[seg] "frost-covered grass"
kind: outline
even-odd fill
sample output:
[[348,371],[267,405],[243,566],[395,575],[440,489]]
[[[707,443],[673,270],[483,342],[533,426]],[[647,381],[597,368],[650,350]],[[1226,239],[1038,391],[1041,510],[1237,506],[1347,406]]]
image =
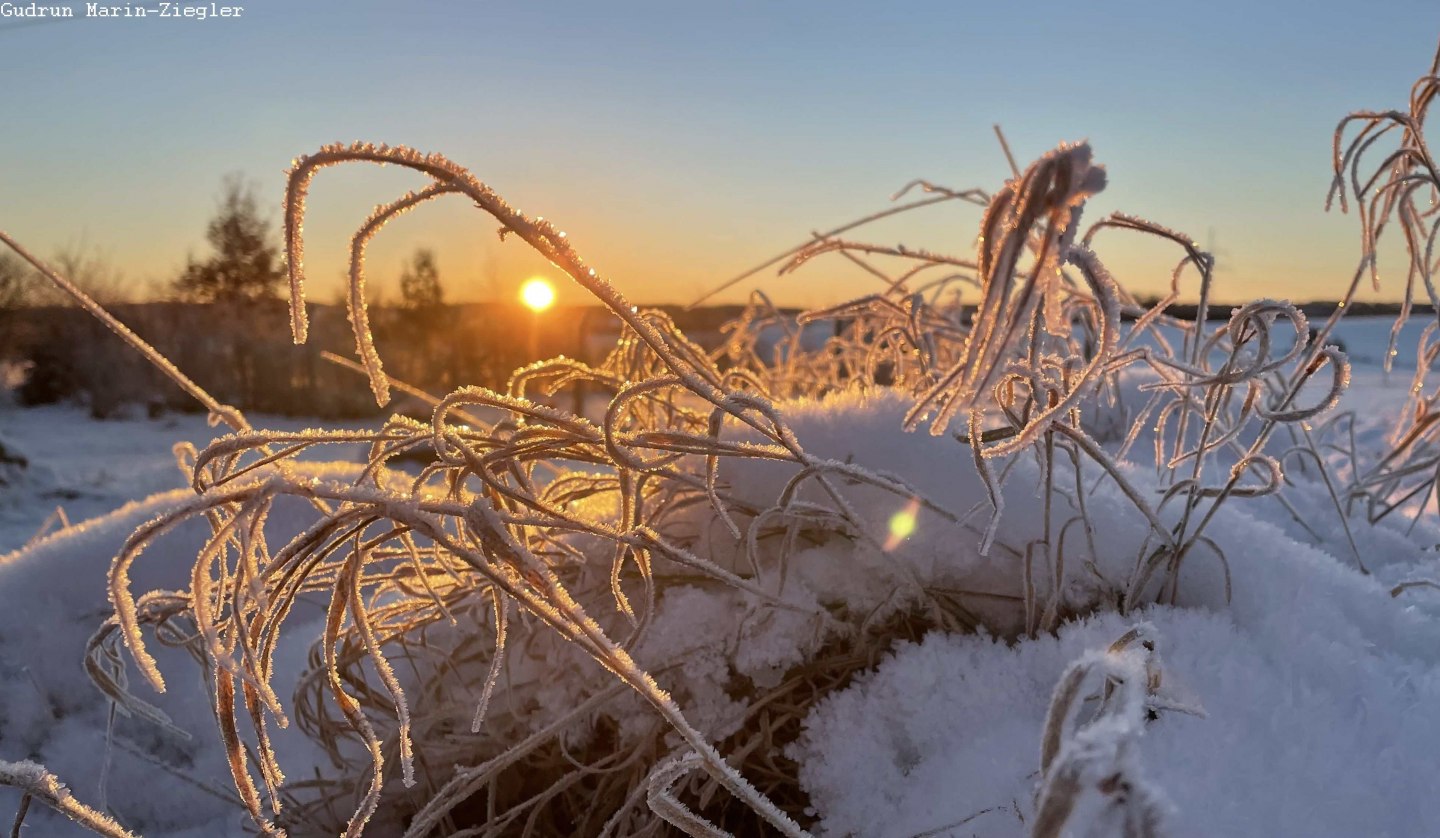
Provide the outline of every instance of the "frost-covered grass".
[[[1434,682],[1432,594],[1417,592],[1407,609],[1388,596],[1388,586],[1425,571],[1437,534],[1427,522],[1409,538],[1398,525],[1363,531],[1366,557],[1389,557],[1370,581],[1346,569],[1343,533],[1327,530],[1326,552],[1303,546],[1310,538],[1277,508],[1223,527],[1244,560],[1236,562],[1236,604],[1218,612],[1160,609],[1139,615],[1157,625],[1167,684],[1181,699],[1203,705],[1209,719],[1167,713],[1141,739],[1141,764],[1177,812],[1168,823],[1175,834],[1275,834],[1272,796],[1288,802],[1305,835],[1355,835],[1354,823],[1395,824],[1390,834],[1418,834],[1433,819],[1413,785],[1425,782],[1434,745],[1423,692]],[[1103,649],[1131,623],[1114,616],[1061,628],[1060,640],[1011,645],[968,633],[914,637],[877,671],[808,714],[806,735],[791,747],[813,806],[827,814],[828,830],[897,835],[916,833],[993,809],[965,826],[980,835],[1024,834],[1013,808],[1028,816],[1046,705],[1064,667],[1086,649]],[[12,670],[0,690],[12,726],[0,736],[51,767],[93,804],[101,767],[93,757],[104,736],[106,714],[76,662],[105,606],[103,568],[133,527],[186,496],[178,490],[38,544],[0,567],[0,590],[44,593],[0,626],[10,660],[27,660],[26,671]],[[122,718],[105,800],[124,820],[153,835],[239,831],[233,805],[212,793],[227,784],[225,761],[211,738],[203,686],[183,678],[159,704],[197,738],[181,744]],[[681,656],[694,683],[733,670],[777,687],[773,663],[795,647],[782,631],[744,632],[743,603],[693,588],[674,591],[642,658]],[[956,462],[925,462],[930,439],[896,430],[902,405],[893,399],[843,399],[792,410],[792,422],[821,451],[843,457],[858,449],[927,477],[942,498]],[[71,439],[93,471],[66,464],[57,449],[46,450],[75,485],[98,476],[109,489],[105,458],[156,478],[171,468],[165,437],[204,429],[134,422],[132,438],[149,428],[155,439],[148,455],[115,444],[114,423],[93,424],[79,410],[0,414],[4,427],[21,443],[47,440],[46,429]],[[186,566],[204,538],[198,522],[156,548],[137,587],[183,588]],[[855,577],[834,571],[852,556],[835,545],[796,557],[796,579],[834,595]],[[1398,404],[1406,397],[1403,375],[1387,384],[1380,368],[1361,365],[1343,408]],[[312,604],[295,625],[276,679],[298,680],[311,639],[320,633],[324,609]],[[302,738],[282,732],[279,746],[292,778],[329,768],[328,759]],[[136,739],[211,787],[203,792],[131,751]],[[907,554],[944,555],[952,535],[925,528],[910,536]],[[1384,340],[1388,322],[1352,323],[1346,341]],[[692,705],[698,723],[722,719],[734,702],[716,691],[717,705]],[[278,534],[304,521],[304,506],[295,504],[271,522]],[[1373,411],[1361,439],[1382,444],[1385,412]],[[1380,761],[1391,780],[1378,785],[1350,766]],[[1312,484],[1296,503],[1323,513],[1327,500]],[[1010,508],[1023,510],[1033,490],[1017,481]],[[1277,587],[1287,605],[1258,630]],[[553,713],[572,698],[552,684]],[[187,660],[177,655],[162,665],[182,672]],[[1023,539],[1023,513],[1006,523]],[[57,722],[42,708],[62,701]],[[1134,534],[1123,520],[1104,528]],[[1351,796],[1334,795],[1341,776]],[[1381,617],[1379,627],[1349,614]],[[48,648],[43,658],[19,650]],[[1328,758],[1331,747],[1349,758]]]
[[[133,417],[109,419],[102,423],[88,422],[70,406],[43,406],[25,409],[0,408],[0,437],[28,461],[27,467],[7,472],[13,483],[0,482],[0,554],[14,550],[35,538],[60,526],[55,510],[63,509],[65,520],[79,522],[108,513],[123,503],[185,486],[188,481],[177,467],[173,447],[181,441],[204,446],[226,431],[208,425],[203,414],[170,414],[156,420]],[[301,431],[309,422],[292,418],[265,415],[256,420],[278,430]],[[365,452],[363,445],[326,452],[331,461],[364,462]],[[356,421],[341,426],[359,430],[374,424]]]
[[[158,834],[212,834],[243,811],[262,832],[301,834],[806,834],[1419,834],[1440,824],[1424,792],[1440,739],[1427,711],[1437,690],[1433,503],[1440,394],[1426,395],[1432,329],[1419,337],[1419,369],[1388,429],[1342,405],[1353,365],[1328,339],[1348,331],[1339,311],[1316,332],[1289,302],[1258,300],[1208,322],[1212,260],[1185,234],[1121,213],[1086,224],[1084,206],[1106,183],[1086,144],[1059,145],[991,194],[923,184],[908,210],[953,200],[981,206],[974,258],[847,239],[864,219],[781,255],[782,273],[841,254],[873,269],[877,293],[786,320],[759,294],[714,350],[695,345],[661,313],[635,310],[550,221],[520,214],[460,165],[404,148],[330,145],[296,163],[285,195],[294,338],[305,339],[303,216],[311,179],[328,166],[390,163],[425,177],[428,185],[378,208],[352,239],[349,304],[360,368],[381,405],[394,389],[365,325],[364,248],[389,220],[435,198],[461,196],[564,271],[624,324],[619,343],[601,364],[554,358],[517,371],[504,393],[471,386],[437,398],[428,423],[394,416],[378,428],[266,428],[206,394],[112,319],[109,323],[233,431],[176,453],[188,486],[43,538],[0,564],[0,585],[26,595],[0,618],[0,642],[46,656],[2,673],[0,750],[44,762],[128,826]],[[1420,129],[1437,81],[1419,82],[1408,114],[1359,114],[1359,138],[1337,135],[1337,190],[1363,207],[1362,266],[1343,299],[1352,300],[1386,223],[1399,224],[1413,247],[1409,295],[1432,286],[1435,170]],[[1144,306],[1104,266],[1105,242],[1117,235],[1153,236],[1177,248],[1171,295]],[[603,418],[574,415],[540,399],[579,384],[609,395]],[[161,779],[188,790],[180,807],[146,792]],[[1194,321],[1169,311],[1182,295],[1201,300]],[[1383,372],[1366,366],[1363,387],[1388,395]],[[1376,160],[1388,126],[1398,127],[1398,152]],[[337,446],[365,451],[356,463],[325,462]],[[100,693],[77,690],[81,663]],[[13,777],[52,783],[26,764]]]

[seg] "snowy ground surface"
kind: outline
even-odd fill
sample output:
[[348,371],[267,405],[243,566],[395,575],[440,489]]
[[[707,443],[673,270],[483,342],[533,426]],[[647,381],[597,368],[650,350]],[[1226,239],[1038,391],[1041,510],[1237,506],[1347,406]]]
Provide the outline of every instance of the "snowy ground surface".
[[[1155,608],[1135,619],[1110,614],[1062,627],[1057,636],[1009,645],[983,636],[937,635],[899,647],[877,668],[818,706],[794,752],[826,834],[1023,836],[1033,805],[1040,735],[1048,702],[1064,668],[1086,651],[1104,648],[1140,618],[1154,624],[1168,690],[1205,710],[1206,718],[1168,712],[1145,728],[1137,759],[1166,803],[1169,835],[1411,836],[1440,834],[1440,616],[1440,592],[1419,589],[1393,599],[1388,589],[1402,580],[1440,577],[1435,568],[1440,529],[1433,517],[1390,521],[1355,534],[1372,576],[1359,575],[1328,499],[1302,486],[1291,497],[1320,539],[1296,527],[1278,508],[1258,503],[1229,506],[1213,534],[1230,558],[1234,598],[1227,609],[1217,604],[1215,575],[1198,569],[1180,608]],[[182,440],[202,445],[217,434],[198,417],[92,422],[76,408],[0,409],[0,442],[29,461],[23,472],[0,473],[0,759],[42,761],[89,802],[156,837],[244,834],[244,819],[225,798],[230,785],[201,683],[178,675],[193,666],[176,652],[160,666],[178,677],[156,703],[197,740],[190,744],[135,721],[116,725],[106,757],[107,706],[80,668],[85,640],[108,613],[103,587],[108,564],[128,532],[186,494],[170,447]],[[821,453],[898,471],[927,462],[929,437],[871,430],[895,424],[896,406],[844,404],[797,410],[796,431]],[[1378,446],[1411,384],[1403,363],[1419,327],[1407,327],[1395,374],[1381,372],[1389,321],[1350,322],[1339,331],[1355,364],[1354,383],[1341,408],[1356,411],[1361,446]],[[184,588],[200,532],[183,529],[135,569],[135,589]],[[300,778],[320,756],[302,737],[281,735],[279,761]],[[1011,533],[1023,533],[1033,484],[1020,479],[1007,488]],[[362,451],[330,448],[315,475],[340,478],[351,472]],[[1116,519],[1100,546],[1130,557],[1138,529]],[[822,596],[828,583],[819,555],[797,562],[800,580]],[[31,810],[29,835],[80,834],[50,814]],[[277,685],[304,663],[303,642],[281,648]],[[945,540],[919,533],[913,549],[943,565]],[[318,636],[321,614],[298,615],[290,637]],[[294,430],[305,422],[252,416],[256,426]],[[302,516],[279,509],[271,520],[275,528],[300,527]],[[76,526],[46,535],[58,506]],[[172,767],[158,767],[140,753],[160,754]],[[0,791],[0,810],[19,798]],[[935,492],[949,491],[941,474]]]

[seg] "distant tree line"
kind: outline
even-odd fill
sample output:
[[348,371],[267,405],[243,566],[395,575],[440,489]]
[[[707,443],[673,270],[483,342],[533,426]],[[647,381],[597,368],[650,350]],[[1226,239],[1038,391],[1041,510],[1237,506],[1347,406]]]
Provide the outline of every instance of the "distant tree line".
[[[283,291],[286,276],[280,248],[251,188],[236,177],[226,180],[217,209],[206,230],[207,256],[190,260],[168,286],[165,301],[141,303],[120,302],[118,276],[101,261],[77,247],[61,252],[54,264],[219,399],[249,411],[334,418],[377,414],[363,378],[321,358],[322,350],[353,358],[354,341],[343,305],[310,305],[310,341],[304,346],[292,345]],[[399,279],[400,298],[394,305],[371,304],[370,322],[387,374],[438,396],[467,383],[502,389],[514,369],[530,361],[531,328],[538,329],[535,344],[543,357],[561,354],[595,363],[586,338],[617,330],[616,319],[600,307],[559,307],[536,319],[516,303],[448,304],[435,253],[421,249],[406,262]],[[99,419],[125,411],[194,410],[197,406],[115,337],[12,255],[0,253],[0,371],[22,405],[81,402]],[[718,340],[720,325],[739,313],[735,305],[691,310],[662,306],[679,327],[703,344]],[[1395,314],[1399,304],[1353,303],[1350,314]],[[403,396],[385,409],[426,416],[428,408]],[[1314,320],[1330,314],[1334,303],[1307,303],[1300,307]],[[1168,311],[1176,316],[1194,318],[1194,304],[1175,304]],[[1213,303],[1209,318],[1228,319],[1231,306]]]
[[[141,303],[117,302],[115,274],[82,252],[62,254],[56,265],[220,400],[250,411],[332,418],[373,415],[379,412],[362,377],[321,358],[322,350],[353,359],[354,341],[343,305],[310,304],[311,336],[306,346],[292,345],[283,290],[286,278],[280,249],[251,189],[238,179],[229,179],[207,230],[208,255],[190,260],[168,288],[167,300]],[[388,374],[439,396],[464,383],[502,389],[514,369],[534,359],[525,356],[534,327],[541,356],[564,355],[594,361],[585,348],[586,336],[616,329],[614,317],[599,307],[557,307],[537,319],[514,302],[451,305],[445,300],[440,267],[433,252],[419,249],[407,262],[400,277],[400,298],[394,305],[371,305],[369,319]],[[16,258],[0,254],[0,363],[24,373],[15,397],[24,405],[78,401],[99,419],[134,411],[194,410],[199,408],[99,323],[52,290]],[[683,327],[698,333],[717,332],[719,324],[737,312],[735,307],[689,311],[665,307]],[[387,408],[424,416],[429,409],[402,396]]]
[[[1379,302],[1353,301],[1347,309],[1347,316],[1397,316],[1403,307],[1399,302]],[[1297,304],[1298,308],[1312,321],[1330,316],[1337,307],[1335,301],[1310,301]],[[1234,307],[1231,303],[1212,302],[1207,308],[1206,321],[1228,321],[1232,315]],[[1198,306],[1193,303],[1180,302],[1169,305],[1166,310],[1167,314],[1182,319],[1193,320],[1198,313]],[[1427,303],[1416,302],[1411,309],[1413,315],[1434,315],[1434,308]],[[1157,296],[1143,297],[1136,299],[1142,309],[1148,309],[1159,303],[1161,298]]]

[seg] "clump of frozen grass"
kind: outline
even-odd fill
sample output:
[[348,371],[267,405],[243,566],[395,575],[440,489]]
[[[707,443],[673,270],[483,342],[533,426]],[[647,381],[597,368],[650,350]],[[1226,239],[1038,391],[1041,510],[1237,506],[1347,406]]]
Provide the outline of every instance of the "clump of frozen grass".
[[[1114,216],[1079,234],[1085,200],[1104,187],[1087,145],[1064,145],[1043,157],[988,201],[977,260],[825,237],[799,250],[784,269],[828,253],[912,262],[881,293],[803,316],[799,325],[829,319],[844,325],[815,353],[792,336],[783,353],[765,361],[756,351],[758,329],[778,314],[760,297],[714,354],[688,340],[663,313],[637,311],[574,251],[561,231],[504,201],[455,163],[402,148],[334,145],[301,160],[292,173],[286,214],[297,340],[304,337],[302,216],[310,179],[323,167],[353,162],[390,163],[422,172],[433,183],[377,210],[354,237],[348,296],[357,349],[378,401],[391,387],[365,328],[363,249],[386,221],[426,200],[461,194],[519,236],[602,301],[625,325],[619,344],[595,368],[566,358],[517,370],[506,393],[464,387],[438,401],[429,424],[393,417],[379,433],[244,431],[211,445],[192,464],[195,501],[142,528],[127,543],[111,574],[116,634],[158,690],[165,687],[140,627],[176,616],[129,590],[128,568],[154,540],[180,521],[203,516],[213,531],[183,595],[212,682],[234,781],[257,824],[275,832],[281,823],[281,767],[274,761],[267,726],[290,721],[270,680],[274,647],[294,602],[317,595],[329,603],[313,671],[301,681],[294,718],[363,789],[344,832],[356,835],[380,808],[389,762],[409,788],[424,785],[407,834],[484,822],[490,830],[576,818],[593,773],[622,778],[605,791],[613,831],[657,829],[663,821],[694,835],[719,829],[701,812],[799,835],[799,825],[734,767],[752,771],[780,749],[769,733],[777,725],[797,726],[805,705],[701,729],[656,680],[690,664],[691,652],[637,664],[662,603],[683,585],[734,592],[741,607],[770,620],[791,620],[812,637],[804,656],[828,665],[769,687],[751,682],[749,708],[814,694],[815,679],[843,684],[895,635],[875,627],[975,628],[979,621],[896,561],[900,585],[892,607],[867,612],[787,594],[788,565],[801,544],[842,538],[884,555],[890,538],[872,530],[851,499],[857,486],[880,491],[964,527],[982,508],[946,510],[898,476],[810,454],[785,419],[783,402],[881,385],[913,397],[907,423],[966,446],[989,497],[980,552],[1007,554],[1023,633],[1050,631],[1078,606],[1066,597],[1079,566],[1100,574],[1085,498],[1096,481],[1114,481],[1150,530],[1128,576],[1104,581],[1122,609],[1176,595],[1181,562],[1204,549],[1225,561],[1202,531],[1226,499],[1277,492],[1279,468],[1263,440],[1278,425],[1305,420],[1333,403],[1345,376],[1338,356],[1320,353],[1291,369],[1306,347],[1271,355],[1271,320],[1288,320],[1298,336],[1306,324],[1297,310],[1263,301],[1238,310],[1228,326],[1209,335],[1163,308],[1177,295],[1181,272],[1194,268],[1207,295],[1210,261],[1185,236],[1128,216]],[[1128,366],[1146,365],[1159,375],[1134,427],[1154,417],[1168,473],[1188,468],[1157,504],[1131,485],[1118,463],[1084,427],[1083,414]],[[1148,310],[1123,292],[1090,246],[1093,235],[1106,228],[1130,229],[1182,245],[1174,295]],[[601,666],[569,681],[582,712],[496,712],[496,696],[543,704],[545,684],[503,683],[516,647],[553,670],[588,658]],[[1021,545],[998,539],[1003,485],[1021,456],[1041,468],[1045,514],[1041,536]],[[290,477],[282,463],[318,445],[366,441],[371,465],[354,485],[323,484]],[[317,506],[317,523],[286,544],[264,537],[269,506],[280,496],[301,496]],[[531,399],[581,382],[612,394],[599,424]],[[611,674],[654,713],[655,723],[639,728],[613,708],[591,707]],[[754,463],[789,470],[771,500],[738,495],[728,488]],[[402,451],[427,450],[432,464],[399,489],[386,478],[386,461]],[[349,782],[318,786],[299,823],[323,819]],[[1299,388],[1328,362],[1335,375],[1316,406],[1295,408]],[[973,309],[944,304],[944,286],[967,279],[979,287]],[[703,691],[692,679],[669,679],[693,710],[705,716]],[[922,269],[963,269],[925,291],[910,288]],[[471,733],[455,731],[455,705],[473,696]],[[1167,328],[1182,337],[1178,352],[1162,337],[1138,347],[1139,333]],[[442,768],[494,747],[493,756],[457,773]],[[500,782],[508,770],[529,780],[518,794]],[[709,520],[706,550],[686,527]],[[1219,484],[1204,465],[1228,453]],[[387,818],[412,806],[392,795]],[[1260,440],[1246,449],[1237,442],[1248,429]],[[966,417],[963,431],[949,431],[954,417]]]
[[[1324,410],[1344,384],[1343,358],[1294,349],[1271,357],[1270,321],[1281,316],[1303,335],[1304,317],[1286,303],[1252,303],[1214,334],[1165,314],[1188,267],[1208,294],[1210,260],[1179,234],[1127,216],[1111,216],[1080,235],[1084,202],[1105,183],[1083,143],[1050,152],[987,201],[979,260],[824,237],[794,253],[785,270],[830,252],[853,259],[882,254],[909,264],[877,294],[801,317],[843,324],[821,350],[809,352],[793,336],[780,356],[759,358],[757,329],[778,317],[761,297],[714,354],[687,339],[663,313],[638,311],[582,260],[552,223],[519,214],[462,168],[439,156],[370,145],[332,146],[296,163],[286,195],[294,335],[304,338],[303,200],[318,169],[351,162],[392,163],[430,176],[433,184],[376,210],[352,241],[349,302],[361,363],[380,402],[392,388],[366,330],[364,246],[396,215],[440,195],[461,194],[567,272],[625,324],[618,346],[596,367],[560,358],[518,370],[505,393],[467,386],[437,401],[429,424],[394,416],[379,432],[263,433],[244,424],[188,462],[196,497],[134,533],[115,561],[109,586],[116,617],[92,642],[91,673],[117,707],[164,724],[163,716],[124,688],[118,641],[157,691],[166,687],[141,627],[172,643],[183,636],[211,680],[221,737],[241,800],[262,830],[337,828],[356,835],[380,812],[389,765],[398,761],[405,792],[391,792],[382,817],[411,836],[472,825],[546,831],[601,810],[609,832],[654,831],[667,823],[692,834],[712,834],[707,810],[729,825],[799,834],[804,804],[776,756],[814,698],[871,664],[897,634],[1015,624],[1026,634],[1053,630],[1066,615],[1109,604],[1127,609],[1176,594],[1181,563],[1193,551],[1222,556],[1202,531],[1225,499],[1277,492],[1279,464],[1262,449],[1268,431]],[[793,556],[804,546],[844,540],[883,558],[896,547],[851,501],[858,489],[895,496],[911,511],[972,531],[981,548],[1012,559],[998,582],[1018,589],[1011,619],[984,621],[897,556],[893,595],[879,608],[815,600],[786,582]],[[928,423],[937,445],[966,445],[989,500],[969,510],[946,510],[900,476],[810,454],[785,418],[785,402],[878,387],[883,368],[893,390],[913,398],[905,425]],[[799,655],[772,678],[752,669],[745,701],[709,711],[715,686],[683,674],[696,652],[654,653],[650,631],[664,602],[694,587],[723,593],[753,619],[788,625]],[[1155,420],[1168,475],[1187,468],[1158,502],[1144,496],[1081,420],[1128,368],[1142,364],[1159,377],[1131,432]],[[1090,245],[1105,228],[1137,230],[1181,244],[1173,295],[1146,310],[1118,286]],[[194,517],[211,527],[186,591],[134,597],[128,570],[154,540]],[[1113,481],[1150,529],[1129,573],[1104,577],[1085,500],[1098,481]],[[290,714],[270,678],[281,628],[300,599],[327,602],[325,629]],[[341,768],[287,807],[269,730],[293,718]],[[1004,484],[1022,457],[1039,465],[1045,509],[1040,537],[1014,545],[999,536]],[[344,485],[299,478],[284,463],[317,445],[368,442],[371,462],[359,480]],[[599,424],[529,398],[582,382],[612,395]],[[316,508],[316,523],[288,542],[270,544],[264,524],[280,496],[304,498]],[[787,470],[773,498],[738,495],[730,484],[760,465]],[[400,484],[385,468],[390,457],[420,449],[432,459],[416,479]],[[1335,372],[1327,394],[1315,407],[1293,407],[1299,388],[1328,362]],[[981,302],[971,309],[945,303],[941,292],[958,281],[978,285]],[[1101,578],[1101,595],[1074,603],[1070,581],[1080,568]],[[548,673],[580,669],[549,684],[515,659],[517,648]],[[912,288],[921,270],[969,270]],[[1205,464],[1229,455],[1218,484]],[[948,201],[977,196],[926,186]],[[628,701],[650,707],[640,726]],[[1249,449],[1236,441],[1258,426]],[[764,775],[763,793],[745,775]]]
[[[136,531],[115,561],[109,584],[115,615],[92,640],[88,671],[117,708],[166,725],[167,719],[127,689],[121,644],[154,689],[165,685],[144,635],[189,649],[206,673],[240,801],[263,831],[441,833],[717,834],[722,828],[802,834],[807,802],[783,753],[812,704],[873,664],[895,639],[938,629],[1035,636],[1084,611],[1178,601],[1184,566],[1209,561],[1228,580],[1228,559],[1207,532],[1225,503],[1285,505],[1283,463],[1295,456],[1317,466],[1344,521],[1345,509],[1309,424],[1334,405],[1349,376],[1345,356],[1324,343],[1335,317],[1311,341],[1305,316],[1288,302],[1260,300],[1238,308],[1221,328],[1208,325],[1213,260],[1186,234],[1122,213],[1082,226],[1084,206],[1105,184],[1086,144],[1060,145],[990,195],[916,182],[929,195],[817,236],[771,261],[785,274],[837,256],[864,267],[880,285],[876,293],[787,319],[759,293],[713,352],[688,339],[664,313],[638,310],[588,265],[554,223],[524,215],[451,160],[398,147],[331,145],[295,163],[285,201],[294,336],[305,339],[303,215],[311,180],[322,168],[358,162],[397,165],[428,177],[430,184],[377,208],[351,240],[348,304],[359,364],[382,406],[394,388],[369,333],[364,284],[365,248],[390,220],[439,196],[462,196],[563,270],[622,321],[620,341],[599,365],[557,357],[516,371],[504,393],[471,386],[432,401],[429,423],[394,416],[378,431],[260,432],[191,384],[193,394],[237,431],[186,459],[195,498]],[[1089,797],[1136,834],[1153,833],[1158,808],[1135,770],[1132,740],[1160,699],[1153,639],[1139,634],[1079,663],[1063,678],[1044,737],[1038,834],[1057,834]],[[979,502],[951,510],[908,477],[813,453],[786,413],[820,398],[883,394],[908,400],[903,424],[968,457],[969,469],[949,477],[977,487]],[[984,206],[976,259],[846,237],[880,217],[956,200]],[[1180,251],[1167,296],[1144,306],[1105,269],[1098,242],[1115,231],[1156,237]],[[191,518],[210,526],[186,591],[133,594],[128,571],[152,542]],[[922,518],[974,542],[960,557],[987,572],[985,591],[949,590],[904,552],[908,534]],[[288,711],[272,676],[283,627],[300,601],[325,605],[325,628]],[[334,773],[287,784],[270,743],[270,727],[294,722],[330,755]],[[1133,557],[1103,554],[1088,503],[1105,483],[1145,532]],[[318,445],[368,443],[369,466],[349,484],[302,478],[286,464]],[[838,547],[881,598],[818,593],[792,578],[803,563]],[[1401,481],[1434,469],[1420,440],[1436,422],[1417,420],[1414,438],[1381,465],[1387,475],[1349,489],[1390,499]],[[1021,539],[1001,524],[1006,485],[1018,472],[1039,475],[1039,526]],[[316,518],[299,536],[271,543],[266,517],[281,496],[309,501]],[[1365,218],[1427,218],[1409,202],[1421,173],[1375,193]],[[578,385],[611,396],[599,422],[552,407],[536,398]],[[1433,172],[1418,129],[1434,80],[1414,100],[1402,159]],[[1123,462],[1143,439],[1152,444],[1161,492],[1143,491]],[[900,523],[878,528],[870,508],[880,496],[901,504]],[[412,479],[388,470],[390,458],[421,452],[428,464]],[[1076,726],[1085,683],[1102,680],[1100,708]],[[1170,313],[1189,282],[1200,302],[1194,320]],[[1140,379],[1143,404],[1119,404],[1128,380]],[[824,322],[833,333],[816,348],[803,331]],[[785,336],[768,352],[761,333],[778,327]],[[150,358],[185,386],[189,381],[150,350]],[[149,349],[111,318],[112,327],[143,352]],[[1352,167],[1373,136],[1343,158]]]
[[[1364,504],[1369,520],[1375,522],[1400,509],[1413,506],[1415,518],[1431,507],[1440,471],[1440,391],[1427,392],[1427,377],[1440,349],[1436,336],[1440,323],[1440,299],[1435,280],[1440,268],[1440,254],[1436,247],[1440,232],[1440,170],[1424,132],[1430,108],[1440,91],[1440,48],[1427,72],[1413,84],[1406,110],[1354,112],[1341,121],[1334,134],[1334,177],[1330,198],[1344,211],[1354,204],[1361,226],[1361,259],[1342,306],[1351,300],[1366,274],[1379,290],[1379,246],[1388,227],[1399,227],[1407,259],[1402,309],[1393,326],[1385,360],[1387,372],[1396,355],[1398,335],[1418,294],[1434,308],[1436,320],[1424,329],[1416,345],[1416,366],[1408,400],[1390,437],[1390,449],[1374,462],[1361,463],[1351,447],[1353,478],[1347,490],[1348,502]],[[1342,312],[1338,310],[1323,332],[1327,335]]]

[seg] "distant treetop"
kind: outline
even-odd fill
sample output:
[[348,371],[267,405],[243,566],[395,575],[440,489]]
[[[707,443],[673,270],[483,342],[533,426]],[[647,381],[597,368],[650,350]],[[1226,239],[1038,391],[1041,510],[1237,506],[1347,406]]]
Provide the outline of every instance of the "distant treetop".
[[197,302],[224,303],[251,303],[274,299],[284,279],[283,265],[278,245],[272,240],[268,223],[260,214],[252,186],[236,175],[226,178],[217,214],[208,224],[206,237],[214,252],[205,261],[196,261],[192,258],[173,285],[180,299]]

